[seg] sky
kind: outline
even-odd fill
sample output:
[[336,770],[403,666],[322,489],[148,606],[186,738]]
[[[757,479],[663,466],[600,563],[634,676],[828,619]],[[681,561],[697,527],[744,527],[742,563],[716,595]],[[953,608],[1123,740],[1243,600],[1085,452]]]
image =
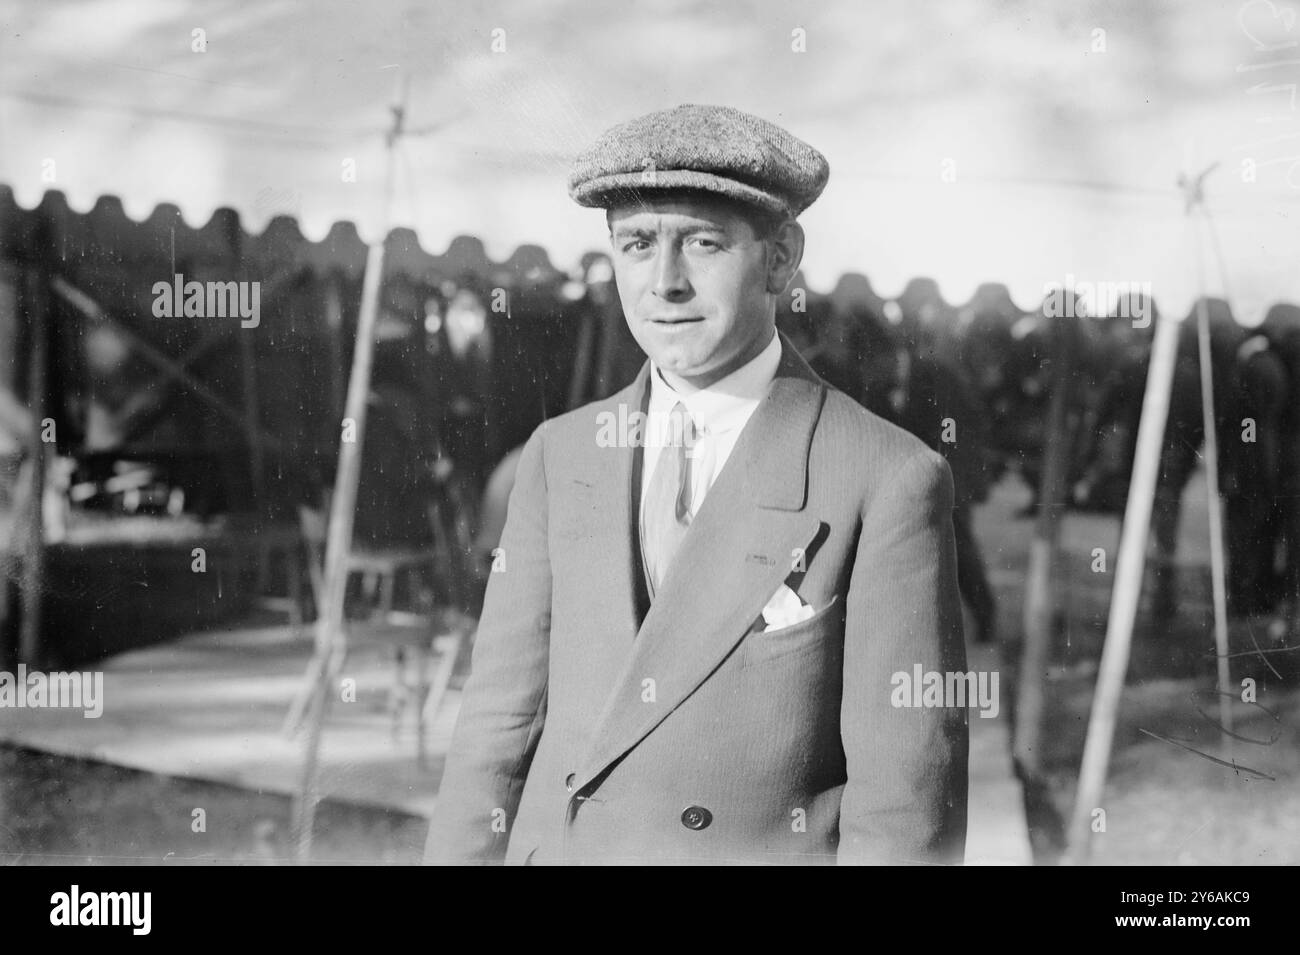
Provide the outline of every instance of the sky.
[[[389,224],[413,227],[427,251],[439,253],[459,234],[478,235],[499,261],[524,242],[540,244],[560,268],[573,268],[584,251],[608,247],[603,216],[569,201],[564,184],[571,158],[610,125],[683,102],[730,104],[780,123],[827,155],[832,171],[825,194],[801,217],[808,235],[804,269],[811,287],[825,291],[846,271],[862,272],[886,298],[915,276],[932,276],[949,302],[963,303],[982,281],[1004,282],[1022,308],[1034,308],[1050,286],[1074,282],[1147,283],[1165,312],[1183,314],[1199,290],[1228,295],[1241,320],[1253,325],[1274,300],[1300,301],[1300,111],[1292,84],[1300,83],[1298,6],[1261,0],[1153,0],[1054,2],[1007,0],[796,2],[769,0],[561,0],[547,3],[422,0],[195,2],[0,0],[0,178],[28,208],[48,189],[59,189],[83,212],[105,193],[120,196],[129,215],[143,219],[161,202],[176,204],[194,227],[227,205],[256,233],[276,214],[294,215],[309,238],[321,239],[334,221],[351,220],[372,240]],[[1187,216],[1177,176],[1217,163],[1205,182],[1205,215]],[[385,132],[404,86],[406,130],[387,173]]]

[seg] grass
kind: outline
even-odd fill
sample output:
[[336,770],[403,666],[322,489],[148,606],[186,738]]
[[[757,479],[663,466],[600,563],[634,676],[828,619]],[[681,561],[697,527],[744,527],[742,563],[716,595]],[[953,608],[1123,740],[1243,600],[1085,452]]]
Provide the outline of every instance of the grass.
[[[93,761],[54,756],[28,749],[0,746],[0,862],[11,864],[282,864],[294,861],[289,839],[291,808],[288,797],[202,781],[167,777]],[[414,864],[420,862],[427,823],[424,819],[384,809],[325,800],[317,810],[312,862],[336,864]],[[204,831],[195,831],[202,818]]]

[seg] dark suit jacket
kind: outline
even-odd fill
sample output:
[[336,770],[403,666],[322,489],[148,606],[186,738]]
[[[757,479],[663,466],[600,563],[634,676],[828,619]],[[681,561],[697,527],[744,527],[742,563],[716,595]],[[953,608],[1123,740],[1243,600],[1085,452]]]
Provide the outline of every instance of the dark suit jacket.
[[[966,669],[955,565],[950,470],[939,455],[820,381],[785,338],[777,376],[739,438],[647,610],[636,532],[640,454],[632,447],[605,447],[609,423],[647,406],[649,364],[628,389],[540,425],[523,449],[496,570],[489,582],[461,712],[429,833],[428,861],[669,862],[960,861],[965,839],[968,729],[965,709],[893,707],[892,674]],[[812,618],[765,634],[761,611],[783,581],[816,610]]]

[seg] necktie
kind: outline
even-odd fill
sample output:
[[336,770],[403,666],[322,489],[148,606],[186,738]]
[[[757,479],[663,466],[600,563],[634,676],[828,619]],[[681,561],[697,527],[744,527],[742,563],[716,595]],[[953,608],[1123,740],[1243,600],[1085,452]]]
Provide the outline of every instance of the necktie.
[[668,432],[648,487],[644,512],[643,554],[651,584],[651,597],[657,590],[670,563],[688,529],[691,520],[690,507],[692,496],[691,453],[695,440],[694,424],[683,403],[678,401],[670,413]]

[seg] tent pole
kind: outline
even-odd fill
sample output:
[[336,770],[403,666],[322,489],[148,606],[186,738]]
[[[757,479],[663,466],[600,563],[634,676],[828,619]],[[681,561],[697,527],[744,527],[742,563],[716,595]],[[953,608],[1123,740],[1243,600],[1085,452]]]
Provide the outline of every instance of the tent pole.
[[[260,529],[261,522],[272,520],[272,509],[267,501],[265,480],[266,466],[263,444],[258,437],[261,419],[258,379],[257,354],[252,337],[247,333],[252,330],[241,327],[235,332],[238,340],[243,391],[243,432],[249,453],[249,473],[252,496],[249,509]],[[237,218],[231,217],[226,223],[235,274],[245,281],[247,272],[244,252],[243,231]],[[256,546],[256,566],[255,593],[260,598],[267,594],[270,584],[272,550],[260,537]]]
[[[1126,505],[1107,628],[1067,842],[1067,862],[1083,865],[1088,859],[1094,810],[1100,809],[1122,690],[1128,665],[1133,630],[1145,569],[1145,558],[1177,354],[1178,327],[1172,319],[1162,315],[1155,319],[1156,326],[1141,413],[1133,475]],[[1184,194],[1187,214],[1200,202],[1203,179],[1218,165],[1214,164],[1195,177],[1180,176],[1178,183]]]
[[1056,608],[1055,587],[1059,561],[1060,526],[1067,495],[1069,458],[1074,432],[1068,425],[1069,410],[1075,396],[1073,358],[1077,345],[1077,326],[1074,318],[1058,317],[1052,320],[1050,369],[1054,384],[1050,401],[1047,436],[1034,536],[1031,545],[1023,616],[1024,635],[1016,678],[1017,697],[1013,711],[1013,765],[1023,790],[1023,801],[1035,861],[1054,861],[1063,847],[1064,822],[1051,797],[1051,788],[1042,762],[1042,736],[1046,694],[1045,689]]
[[344,602],[364,438],[376,325],[392,199],[397,140],[402,135],[406,104],[406,76],[401,76],[396,104],[392,107],[393,125],[387,137],[387,164],[382,210],[377,236],[368,251],[351,371],[346,400],[344,438],[341,443],[327,531],[322,606],[318,608],[313,663],[311,669],[310,726],[304,745],[303,766],[293,812],[294,838],[298,862],[306,862],[310,856],[318,791],[319,749],[328,707],[346,651],[346,633],[344,627]]
[[1067,839],[1068,861],[1079,864],[1087,860],[1093,811],[1099,807],[1108,767],[1119,702],[1129,661],[1130,647],[1145,569],[1146,551],[1177,353],[1178,326],[1174,320],[1160,314],[1155,320],[1156,327],[1143,401],[1132,481],[1125,509],[1104,646],[1090,716],[1078,787]]
[[[263,516],[265,504],[265,457],[262,442],[258,439],[261,417],[257,369],[257,356],[252,337],[245,333],[252,330],[241,328],[236,333],[238,337],[244,397],[243,405],[244,433],[250,455],[251,484],[254,497],[253,509],[259,516]],[[229,222],[229,244],[232,251],[236,274],[243,278],[246,274],[242,229],[236,219]],[[263,553],[259,558],[259,587],[266,583],[260,578],[266,573],[265,558]]]
[[1233,758],[1233,719],[1231,703],[1231,680],[1227,623],[1223,516],[1219,485],[1218,450],[1208,304],[1206,297],[1202,249],[1196,242],[1200,292],[1197,303],[1198,343],[1206,457],[1205,463],[1210,540],[1213,606],[1214,610],[1219,719],[1223,734],[1224,758],[1231,762]]

